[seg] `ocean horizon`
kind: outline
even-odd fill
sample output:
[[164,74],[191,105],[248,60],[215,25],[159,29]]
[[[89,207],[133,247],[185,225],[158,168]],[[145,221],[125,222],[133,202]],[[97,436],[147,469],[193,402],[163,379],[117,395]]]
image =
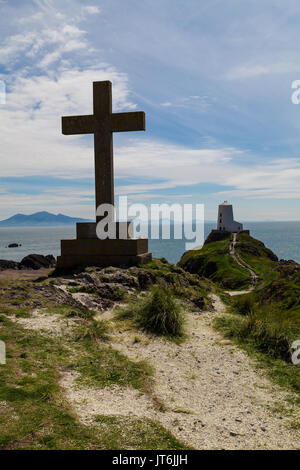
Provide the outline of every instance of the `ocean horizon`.
[[[0,227],[0,259],[19,261],[28,254],[35,253],[46,255],[51,254],[57,257],[60,253],[60,240],[66,238],[75,238],[75,226],[65,226],[55,227],[52,226],[48,227]],[[292,221],[290,222],[244,222],[244,229],[249,229],[252,236],[260,240],[277,255],[279,259],[292,259],[300,263],[300,221]],[[161,239],[153,240],[149,239],[149,249],[156,258],[164,257],[170,262],[177,263],[186,250],[185,245],[189,240],[179,240],[172,238],[172,231],[170,240]],[[216,225],[214,222],[205,222],[204,227],[204,234],[205,238]],[[17,248],[10,248],[6,247],[11,243],[17,243],[23,245]]]

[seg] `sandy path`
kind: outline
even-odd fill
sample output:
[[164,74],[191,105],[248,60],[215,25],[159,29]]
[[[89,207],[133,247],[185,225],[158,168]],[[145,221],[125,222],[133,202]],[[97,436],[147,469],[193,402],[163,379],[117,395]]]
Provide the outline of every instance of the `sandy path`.
[[0,271],[0,280],[32,280],[36,279],[40,277],[47,277],[49,273],[54,269],[52,268],[42,268],[38,270],[28,269],[20,270],[16,270],[10,269]]
[[256,286],[258,277],[257,275],[250,266],[239,257],[235,250],[235,246],[237,242],[237,234],[233,232],[233,237],[232,241],[229,246],[229,252],[232,257],[238,265],[247,270],[248,270],[251,276],[252,281],[252,285],[249,289],[240,291],[224,291],[227,293],[231,296],[246,294],[254,290]]
[[[91,423],[96,414],[147,417],[156,420],[182,441],[198,449],[300,449],[299,431],[292,429],[288,418],[283,414],[276,413],[271,409],[279,404],[291,407],[286,401],[290,395],[266,379],[260,371],[256,370],[248,356],[216,332],[210,325],[213,314],[207,312],[201,315],[187,314],[187,327],[190,337],[181,346],[137,332],[115,329],[112,346],[134,360],[147,359],[156,369],[153,393],[166,406],[166,412],[159,411],[149,396],[141,394],[132,389],[115,387],[107,389],[79,388],[74,384],[75,375],[70,372],[63,375],[61,383],[66,397],[73,405],[81,421],[86,424]],[[214,299],[216,314],[222,314],[225,306],[216,295]],[[142,342],[133,341],[137,335]]]

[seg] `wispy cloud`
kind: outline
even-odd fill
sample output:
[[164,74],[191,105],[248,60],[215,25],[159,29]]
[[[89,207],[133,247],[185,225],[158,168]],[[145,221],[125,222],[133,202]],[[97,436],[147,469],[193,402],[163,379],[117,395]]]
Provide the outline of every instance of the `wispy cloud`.
[[99,7],[94,5],[89,5],[91,6],[85,6],[83,7],[83,11],[87,12],[87,13],[92,15],[97,14],[99,14],[101,10],[100,9]]

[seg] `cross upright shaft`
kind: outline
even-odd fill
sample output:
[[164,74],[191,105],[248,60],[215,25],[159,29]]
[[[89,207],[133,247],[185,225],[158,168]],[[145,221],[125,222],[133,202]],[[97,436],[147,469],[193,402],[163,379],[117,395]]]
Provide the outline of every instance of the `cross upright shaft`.
[[100,204],[114,204],[114,180],[113,157],[113,132],[121,132],[145,130],[145,112],[112,113],[112,85],[110,81],[102,81],[100,82],[93,82],[93,115],[62,117],[62,133],[66,135],[85,134],[94,133],[95,167],[95,178],[96,210]]

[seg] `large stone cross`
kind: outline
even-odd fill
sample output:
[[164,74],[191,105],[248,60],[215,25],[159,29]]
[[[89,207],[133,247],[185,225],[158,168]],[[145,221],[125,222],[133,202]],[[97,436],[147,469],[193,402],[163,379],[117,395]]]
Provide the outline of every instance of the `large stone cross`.
[[62,117],[62,132],[64,135],[87,134],[94,134],[95,168],[95,177],[96,211],[98,206],[105,203],[114,205],[114,186],[113,163],[113,132],[120,132],[145,130],[145,112],[112,113],[112,85],[110,81],[101,81],[99,82],[93,82],[93,115],[73,116]]

